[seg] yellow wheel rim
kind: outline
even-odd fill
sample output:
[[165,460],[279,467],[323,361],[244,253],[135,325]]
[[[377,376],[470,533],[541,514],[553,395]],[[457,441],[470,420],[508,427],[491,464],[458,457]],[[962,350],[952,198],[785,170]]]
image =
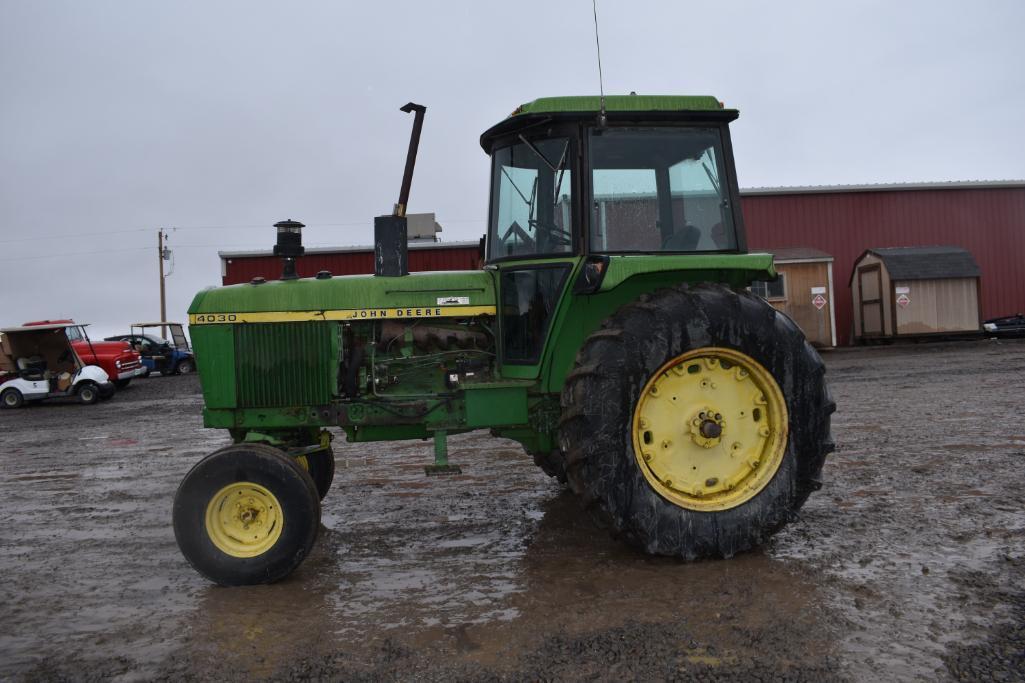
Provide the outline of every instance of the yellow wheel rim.
[[766,487],[781,466],[787,442],[788,416],[783,395],[772,375],[754,359],[735,350],[717,347],[707,347],[688,352],[665,363],[647,382],[634,411],[632,431],[634,450],[638,465],[652,488],[669,501],[689,510],[710,511],[730,509],[748,501]]
[[211,499],[206,509],[205,524],[210,539],[217,548],[228,555],[239,558],[249,558],[263,554],[273,547],[281,535],[284,519],[278,500],[266,487],[250,482],[237,482],[220,489]]

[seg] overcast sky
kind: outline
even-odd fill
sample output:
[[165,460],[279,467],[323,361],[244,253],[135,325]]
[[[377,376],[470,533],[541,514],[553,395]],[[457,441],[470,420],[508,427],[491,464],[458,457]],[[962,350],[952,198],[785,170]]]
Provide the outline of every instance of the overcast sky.
[[[598,93],[591,0],[495,2],[193,2],[0,0],[0,326],[63,316],[93,323],[94,337],[120,331],[136,320],[158,318],[157,228],[168,228],[175,269],[168,282],[168,318],[182,320],[196,290],[220,283],[218,249],[271,248],[278,219],[303,220],[306,246],[369,244],[373,216],[389,212],[396,200],[412,118],[397,109],[411,99],[428,107],[409,211],[436,213],[446,241],[477,239],[485,230],[488,164],[478,144],[479,134],[524,102],[542,96]],[[742,112],[732,132],[741,187],[1025,178],[1025,1],[664,2],[598,0],[606,93],[712,94]]]

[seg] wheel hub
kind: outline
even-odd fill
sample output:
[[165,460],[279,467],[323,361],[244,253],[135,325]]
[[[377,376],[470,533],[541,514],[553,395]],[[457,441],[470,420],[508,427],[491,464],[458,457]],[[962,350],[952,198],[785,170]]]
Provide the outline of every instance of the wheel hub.
[[719,444],[724,430],[725,424],[722,413],[707,405],[690,420],[690,431],[693,442],[705,448],[711,448]]
[[238,558],[254,557],[268,551],[277,541],[282,531],[284,518],[277,499],[266,487],[250,482],[237,482],[224,487],[212,497],[207,507],[205,518],[207,533],[212,543],[224,553]]
[[684,508],[705,511],[729,509],[748,501],[769,483],[781,464],[787,440],[788,415],[782,393],[771,374],[753,358],[732,349],[708,347],[683,354],[667,363],[650,378],[635,408],[633,438],[638,463],[648,483],[663,497]]

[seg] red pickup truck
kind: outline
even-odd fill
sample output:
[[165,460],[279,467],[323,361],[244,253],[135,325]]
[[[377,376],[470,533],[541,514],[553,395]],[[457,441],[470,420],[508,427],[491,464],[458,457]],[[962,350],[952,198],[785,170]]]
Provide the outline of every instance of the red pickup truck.
[[146,375],[146,370],[141,362],[140,355],[127,342],[91,341],[85,331],[85,324],[76,324],[72,319],[38,321],[25,323],[25,326],[56,324],[67,324],[66,333],[75,351],[86,365],[97,365],[103,369],[117,388],[121,389],[127,387],[133,377]]

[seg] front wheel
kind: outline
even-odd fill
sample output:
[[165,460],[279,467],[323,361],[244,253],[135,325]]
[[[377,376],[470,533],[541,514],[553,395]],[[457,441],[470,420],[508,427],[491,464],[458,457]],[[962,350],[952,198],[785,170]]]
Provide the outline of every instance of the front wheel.
[[818,484],[825,455],[832,450],[829,416],[835,408],[825,383],[823,362],[792,321],[755,296],[714,285],[680,286],[644,296],[619,310],[585,341],[564,386],[559,436],[569,484],[601,518],[626,539],[650,553],[678,556],[688,559],[726,557],[754,547],[784,526]]
[[77,397],[80,403],[84,405],[91,405],[97,403],[100,398],[100,392],[98,386],[91,382],[85,382],[79,386],[76,392]]
[[180,549],[187,560],[201,574],[220,585],[244,585],[272,583],[286,577],[299,566],[312,549],[320,523],[320,503],[314,483],[298,463],[278,449],[262,444],[243,443],[229,446],[213,453],[194,466],[179,486],[173,505],[174,533]]
[[175,369],[175,374],[183,375],[184,374],[191,374],[194,370],[194,363],[190,360],[183,360],[178,363]]
[[0,396],[0,404],[2,404],[4,408],[16,409],[22,406],[24,402],[24,398],[21,392],[14,388],[5,389]]
[[335,472],[335,459],[332,449],[327,449],[312,453],[299,456],[295,459],[309,474],[314,483],[319,499],[323,500],[332,485]]

